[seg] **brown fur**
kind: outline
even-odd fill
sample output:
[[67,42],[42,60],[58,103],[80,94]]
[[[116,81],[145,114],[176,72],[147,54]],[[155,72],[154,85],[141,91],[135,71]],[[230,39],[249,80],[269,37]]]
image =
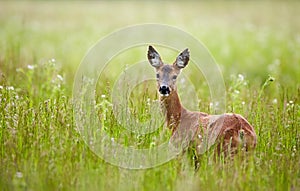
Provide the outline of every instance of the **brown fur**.
[[189,53],[187,49],[179,55],[173,65],[165,65],[162,61],[159,55],[151,45],[148,52],[148,58],[151,65],[156,68],[158,76],[157,80],[158,84],[158,89],[162,84],[170,89],[170,94],[160,97],[163,108],[166,115],[166,120],[167,126],[171,129],[173,134],[172,138],[173,142],[176,146],[181,146],[185,147],[193,143],[195,146],[197,155],[201,154],[214,144],[216,144],[216,150],[219,155],[222,153],[226,154],[235,154],[239,148],[247,150],[255,148],[257,139],[254,129],[245,118],[238,114],[230,113],[219,115],[210,115],[206,113],[189,111],[182,106],[177,92],[175,76],[179,75],[181,69],[185,67],[189,60]]

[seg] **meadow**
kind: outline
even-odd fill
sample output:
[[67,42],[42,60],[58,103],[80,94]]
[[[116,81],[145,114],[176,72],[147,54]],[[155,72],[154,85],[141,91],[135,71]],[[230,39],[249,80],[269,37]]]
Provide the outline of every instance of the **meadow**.
[[[137,1],[81,1],[0,1],[0,167],[0,190],[300,190],[300,26],[297,16],[300,4],[296,1],[232,1],[228,2],[166,1],[141,2]],[[144,23],[158,23],[174,26],[187,32],[205,45],[221,69],[226,87],[226,111],[243,114],[254,127],[258,137],[258,143],[255,151],[246,158],[236,157],[233,161],[213,160],[209,151],[201,156],[201,163],[198,171],[194,172],[189,160],[191,156],[187,153],[164,164],[148,169],[135,170],[125,169],[108,163],[90,150],[83,140],[76,127],[72,96],[75,74],[82,60],[88,51],[96,42],[112,32],[124,27]],[[110,96],[114,76],[127,65],[146,58],[147,45],[124,52],[116,58],[106,70],[106,75],[99,79],[97,86],[95,107],[101,121],[110,135],[118,138],[122,143],[138,147],[148,147],[160,132],[138,137],[134,134],[126,134],[113,115]],[[146,92],[143,85],[137,87],[132,94],[133,113],[141,120],[150,118],[147,108],[147,100],[157,100],[155,82],[147,84]],[[192,80],[197,82],[196,92],[199,99],[195,105],[197,109],[206,112],[211,112],[210,91],[204,77],[193,74],[192,68],[186,70]],[[165,51],[162,55],[170,63],[177,53]],[[181,97],[182,101],[189,98],[184,96],[184,89]]]

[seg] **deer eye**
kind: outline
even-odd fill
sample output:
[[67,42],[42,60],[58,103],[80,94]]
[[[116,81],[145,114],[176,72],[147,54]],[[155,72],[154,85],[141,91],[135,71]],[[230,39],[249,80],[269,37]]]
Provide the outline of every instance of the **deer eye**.
[[177,76],[176,75],[171,78],[174,80],[176,80]]
[[161,77],[160,76],[157,72],[156,77],[157,78]]

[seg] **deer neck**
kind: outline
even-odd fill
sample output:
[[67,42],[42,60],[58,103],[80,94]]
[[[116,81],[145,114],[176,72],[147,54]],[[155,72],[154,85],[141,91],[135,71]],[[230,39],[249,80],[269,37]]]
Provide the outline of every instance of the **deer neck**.
[[182,112],[184,109],[181,104],[180,101],[177,91],[172,91],[169,96],[165,97],[166,96],[161,96],[161,101],[164,112],[166,116],[167,126],[174,132],[175,132],[180,122],[180,117],[181,119]]

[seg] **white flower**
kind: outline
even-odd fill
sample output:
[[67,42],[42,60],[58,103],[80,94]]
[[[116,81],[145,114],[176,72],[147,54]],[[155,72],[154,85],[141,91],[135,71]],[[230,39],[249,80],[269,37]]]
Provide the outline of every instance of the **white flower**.
[[13,86],[9,86],[5,88],[8,90],[14,90],[14,87]]
[[57,77],[59,80],[63,81],[63,77],[62,76],[58,74]]
[[22,172],[16,172],[16,177],[18,178],[22,178],[23,176]]
[[241,92],[238,90],[234,90],[234,91],[235,94],[239,94]]
[[149,98],[147,98],[147,104],[148,106],[152,104],[149,103],[151,103],[151,99]]
[[27,65],[27,68],[31,70],[35,69],[34,68],[34,66],[32,65]]
[[244,81],[244,76],[242,74],[238,74],[238,77],[240,81]]

